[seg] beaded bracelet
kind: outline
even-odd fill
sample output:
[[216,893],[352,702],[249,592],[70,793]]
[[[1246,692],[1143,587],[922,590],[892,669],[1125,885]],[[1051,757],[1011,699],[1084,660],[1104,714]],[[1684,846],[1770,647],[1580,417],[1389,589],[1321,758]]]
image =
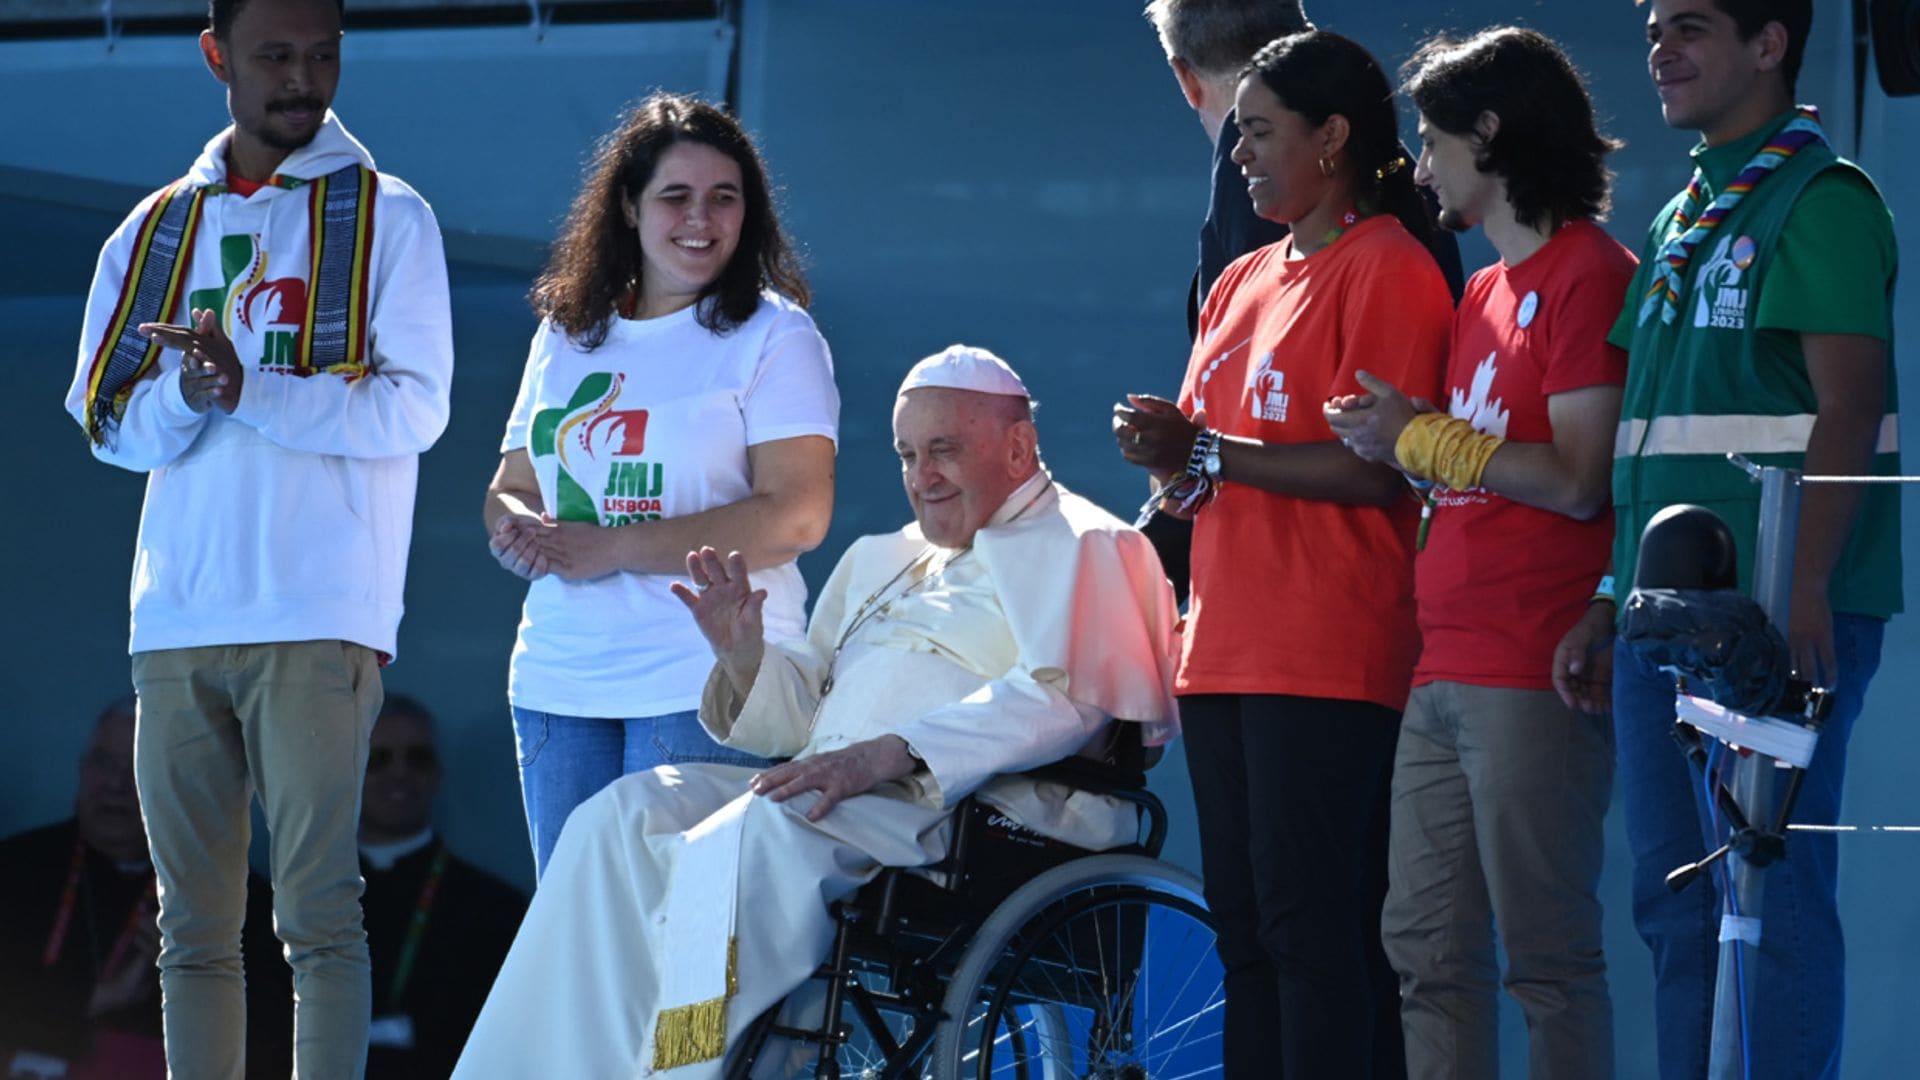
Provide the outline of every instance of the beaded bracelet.
[[1215,494],[1214,480],[1206,473],[1205,462],[1215,450],[1222,437],[1221,433],[1212,429],[1202,429],[1197,434],[1185,468],[1168,479],[1166,483],[1158,487],[1143,505],[1135,523],[1136,528],[1143,528],[1165,501],[1174,501],[1176,512],[1189,516],[1208,503]]

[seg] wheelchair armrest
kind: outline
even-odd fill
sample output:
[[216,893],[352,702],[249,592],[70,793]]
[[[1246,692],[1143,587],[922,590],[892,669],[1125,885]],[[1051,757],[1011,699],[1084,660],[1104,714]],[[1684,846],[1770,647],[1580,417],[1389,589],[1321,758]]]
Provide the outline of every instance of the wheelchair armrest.
[[1163,804],[1147,787],[1144,771],[1119,767],[1093,758],[1074,756],[1020,774],[1038,782],[1055,783],[1133,804],[1148,821],[1148,832],[1140,846],[1151,856],[1156,858],[1164,843],[1168,827],[1167,813]]

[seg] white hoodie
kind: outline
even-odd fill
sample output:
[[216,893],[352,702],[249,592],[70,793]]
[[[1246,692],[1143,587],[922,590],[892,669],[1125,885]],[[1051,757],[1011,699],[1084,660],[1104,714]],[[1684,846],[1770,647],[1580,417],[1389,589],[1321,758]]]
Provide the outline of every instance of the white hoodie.
[[[267,186],[246,199],[232,193],[207,197],[178,308],[165,321],[186,323],[190,307],[214,307],[246,373],[234,414],[191,412],[180,390],[181,353],[167,349],[133,392],[115,438],[93,450],[99,459],[149,476],[131,583],[131,652],[187,647],[330,639],[349,640],[391,655],[395,649],[416,487],[417,457],[437,439],[448,421],[452,347],[446,268],[438,225],[426,203],[403,181],[381,174],[376,199],[368,313],[369,372],[353,382],[332,373],[298,377],[262,364],[296,346],[309,273],[308,191]],[[100,252],[66,409],[85,426],[90,366],[125,281],[135,235],[156,196],[148,196],[123,222]],[[330,113],[314,140],[281,163],[280,175],[314,179],[355,163],[373,168],[371,156]],[[229,128],[207,144],[187,178],[193,186],[225,182]]]

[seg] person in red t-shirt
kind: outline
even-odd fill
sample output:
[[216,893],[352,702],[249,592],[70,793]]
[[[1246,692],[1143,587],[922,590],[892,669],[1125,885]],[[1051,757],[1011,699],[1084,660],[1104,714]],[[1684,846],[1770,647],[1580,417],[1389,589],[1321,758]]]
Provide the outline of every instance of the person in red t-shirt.
[[1530,1076],[1611,1077],[1612,1036],[1597,894],[1613,765],[1608,719],[1571,709],[1552,688],[1553,649],[1590,603],[1610,557],[1610,464],[1627,358],[1605,340],[1635,267],[1634,257],[1593,223],[1608,207],[1606,155],[1618,145],[1595,131],[1591,103],[1576,71],[1555,43],[1533,31],[1500,27],[1461,41],[1429,40],[1408,64],[1407,92],[1419,106],[1422,152],[1415,178],[1439,194],[1442,225],[1460,231],[1480,224],[1502,259],[1472,276],[1453,326],[1445,411],[1421,411],[1387,377],[1359,374],[1369,393],[1328,402],[1329,423],[1365,461],[1393,463],[1430,488],[1427,542],[1416,562],[1416,602],[1423,641],[1394,764],[1385,947],[1399,978],[1410,1077],[1493,1076],[1498,1068],[1495,926],[1508,956],[1505,983],[1525,1014],[1530,1034]]
[[[1452,303],[1443,275],[1421,242],[1433,227],[1399,146],[1392,92],[1380,67],[1360,46],[1338,35],[1313,31],[1280,39],[1261,50],[1236,92],[1237,162],[1261,217],[1291,225],[1290,236],[1230,264],[1208,295],[1179,403],[1137,394],[1116,409],[1114,427],[1122,456],[1164,483],[1212,494],[1194,517],[1191,601],[1177,685],[1200,832],[1206,897],[1219,925],[1218,949],[1226,970],[1225,1061],[1232,1077],[1393,1075],[1400,1071],[1396,989],[1378,942],[1378,905],[1384,894],[1388,770],[1418,646],[1411,596],[1415,504],[1394,469],[1357,460],[1336,442],[1318,406],[1331,394],[1357,391],[1356,370],[1371,367],[1426,395],[1439,390]],[[1162,510],[1192,509],[1198,499],[1161,501]]]

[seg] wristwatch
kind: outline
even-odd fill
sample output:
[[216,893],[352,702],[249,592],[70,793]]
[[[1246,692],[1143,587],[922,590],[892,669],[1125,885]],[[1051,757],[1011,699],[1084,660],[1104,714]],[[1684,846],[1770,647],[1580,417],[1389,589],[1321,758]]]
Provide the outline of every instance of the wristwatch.
[[1220,451],[1222,437],[1220,432],[1210,430],[1206,433],[1210,438],[1202,460],[1203,471],[1209,480],[1219,482],[1222,465]]

